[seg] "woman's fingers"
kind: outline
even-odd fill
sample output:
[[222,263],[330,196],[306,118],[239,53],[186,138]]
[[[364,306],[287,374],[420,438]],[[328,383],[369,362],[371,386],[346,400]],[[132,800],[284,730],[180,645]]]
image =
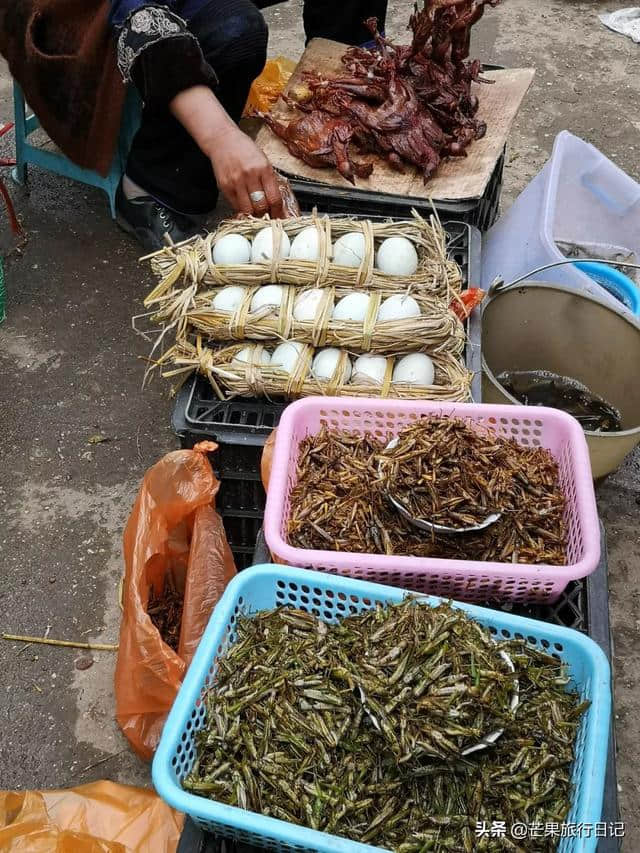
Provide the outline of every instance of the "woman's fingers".
[[236,212],[251,215],[254,213],[254,208],[253,203],[250,198],[248,190],[241,180],[235,185],[235,202],[230,202],[236,211]]
[[267,200],[267,196],[263,188],[263,183],[259,180],[253,179],[250,186],[249,197],[253,207],[253,211],[255,215],[261,217],[269,211],[269,204]]
[[272,202],[270,196],[270,174],[273,170],[267,160],[260,151],[260,162],[256,163],[248,172],[246,181],[249,192],[249,196],[253,206],[253,210],[256,216],[262,216],[267,213],[271,213]]
[[271,218],[283,218],[283,201],[274,171],[269,164],[264,169],[258,178],[252,176],[247,183],[248,194],[253,207],[253,211],[256,216],[262,216],[269,212]]

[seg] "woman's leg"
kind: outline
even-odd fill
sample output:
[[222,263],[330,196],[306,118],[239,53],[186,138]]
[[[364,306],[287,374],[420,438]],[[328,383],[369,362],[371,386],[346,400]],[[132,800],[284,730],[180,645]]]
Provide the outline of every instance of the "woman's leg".
[[[207,213],[216,206],[218,192],[211,164],[177,120],[166,109],[154,110],[145,109],[141,126],[133,142],[126,170],[129,178],[162,204],[175,211],[196,216]],[[214,93],[235,122],[239,121],[252,82],[260,73],[265,64],[268,32],[264,18],[250,0],[186,0],[179,11],[198,40],[205,58],[217,75],[219,83]]]
[[305,0],[303,12],[304,25],[307,42],[317,37],[329,39],[351,45],[361,45],[371,40],[371,33],[363,24],[364,20],[371,17],[377,17],[379,31],[384,31],[387,7],[387,0]]

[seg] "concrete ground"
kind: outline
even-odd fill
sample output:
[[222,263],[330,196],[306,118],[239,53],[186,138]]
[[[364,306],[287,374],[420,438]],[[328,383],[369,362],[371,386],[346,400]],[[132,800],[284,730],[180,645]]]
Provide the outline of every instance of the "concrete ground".
[[[110,221],[104,195],[33,169],[30,196],[12,186],[11,192],[29,238],[19,250],[8,236],[5,218],[0,229],[1,246],[10,253],[5,264],[8,292],[7,319],[0,329],[0,544],[4,576],[0,589],[0,631],[117,643],[119,622],[118,583],[122,572],[121,534],[144,470],[177,443],[168,426],[171,403],[167,386],[158,382],[143,392],[140,388],[147,344],[131,331],[130,317],[142,311],[141,300],[151,281],[146,268],[137,264],[138,250]],[[640,53],[637,45],[602,28],[596,15],[622,4],[570,0],[509,0],[485,16],[474,35],[474,54],[486,61],[511,66],[535,66],[537,75],[511,135],[502,207],[506,207],[542,166],[559,131],[567,128],[595,144],[630,174],[639,179]],[[149,768],[136,759],[115,724],[112,679],[115,654],[1,642],[0,786],[20,788],[74,785],[101,778],[149,785]],[[639,544],[640,457],[635,456],[598,491],[609,543],[620,805],[627,824],[626,850],[636,850],[640,823],[640,782],[635,768],[640,757],[640,637]],[[271,53],[297,57],[302,50],[301,1],[295,0],[266,12],[271,28]],[[402,37],[413,0],[390,1],[389,35]],[[8,73],[0,70],[0,124],[11,117]],[[89,440],[98,433],[109,440],[96,445]]]

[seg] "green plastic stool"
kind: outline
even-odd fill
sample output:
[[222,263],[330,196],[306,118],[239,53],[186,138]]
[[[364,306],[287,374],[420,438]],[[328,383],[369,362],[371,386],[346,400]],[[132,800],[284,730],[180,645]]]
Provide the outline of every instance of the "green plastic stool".
[[112,217],[115,218],[115,196],[118,185],[125,170],[127,159],[131,144],[140,124],[141,102],[137,92],[130,86],[125,100],[118,144],[111,168],[106,178],[94,171],[77,166],[62,153],[48,150],[32,145],[27,139],[40,125],[38,118],[33,113],[27,114],[27,106],[22,92],[18,84],[14,81],[13,87],[15,119],[16,165],[12,171],[12,177],[20,185],[26,185],[28,164],[32,164],[63,176],[101,189],[108,195]]

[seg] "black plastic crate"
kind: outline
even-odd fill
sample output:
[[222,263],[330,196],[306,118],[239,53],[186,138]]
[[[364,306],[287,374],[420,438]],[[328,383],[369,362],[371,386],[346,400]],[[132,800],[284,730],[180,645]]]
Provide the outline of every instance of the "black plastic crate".
[[238,451],[225,450],[229,461],[227,467],[232,469],[238,466],[240,460],[248,457],[250,447],[261,448],[270,433],[277,425],[286,403],[261,399],[241,398],[231,401],[220,401],[210,384],[203,376],[195,375],[182,386],[176,395],[172,416],[172,429],[180,436],[184,447],[191,447],[200,440],[209,439],[221,442],[232,447],[246,448]]
[[228,511],[222,510],[222,515],[226,536],[233,554],[237,570],[239,571],[253,565],[253,549],[249,543],[256,540],[262,524],[263,508],[259,511],[251,510],[243,511],[239,509]]
[[[260,398],[238,398],[231,401],[220,401],[206,378],[196,375],[184,384],[177,394],[172,415],[172,428],[180,436],[183,447],[191,447],[200,440],[211,439],[225,444],[225,450],[218,451],[218,457],[225,456],[230,462],[218,464],[231,470],[237,469],[240,459],[249,459],[249,446],[262,446],[270,433],[277,425],[288,401]],[[462,222],[451,222],[446,224],[448,256],[460,266],[463,288],[479,286],[481,271],[481,236],[477,229]],[[472,397],[476,403],[481,400],[480,311],[474,311],[467,324],[468,341],[465,359],[468,369],[473,372]],[[239,446],[238,457],[231,459],[226,445]]]
[[[272,430],[277,426],[287,401],[242,398],[220,402],[207,379],[196,375],[188,380],[177,393],[172,414],[172,427],[184,447],[190,448],[199,441],[209,439],[218,442],[219,448],[211,457],[214,470],[221,483],[216,503],[222,518],[238,570],[250,565],[257,534],[262,521],[266,497],[260,478],[260,463],[263,446]],[[446,225],[449,256],[460,265],[464,287],[476,285],[479,281],[480,269],[481,238],[478,230],[462,222],[451,222]],[[477,403],[481,398],[480,318],[477,310],[468,322],[467,367],[473,372],[472,397]]]
[[445,225],[454,220],[476,227],[481,231],[487,231],[497,219],[503,182],[505,155],[504,149],[495,166],[484,193],[481,197],[460,201],[434,200],[432,204],[424,198],[398,196],[358,189],[336,187],[307,179],[289,177],[289,181],[303,212],[310,211],[316,206],[321,213],[353,215],[368,217],[376,216],[406,219],[410,217],[412,208],[425,216],[431,213],[433,205]]
[[272,429],[276,427],[286,403],[275,404],[265,400],[222,402],[216,396],[207,380],[196,376],[185,383],[176,396],[172,416],[172,426],[183,447],[189,448],[201,440],[208,439],[218,442],[218,450],[209,456],[214,470],[221,484],[216,500],[216,506],[222,517],[226,533],[238,571],[251,565],[256,541],[262,522],[266,497],[260,478],[260,464],[263,446]]
[[[261,398],[238,398],[231,401],[220,401],[205,378],[196,375],[185,383],[177,394],[172,415],[172,428],[180,436],[183,447],[191,447],[198,441],[208,438],[245,449],[238,451],[239,457],[247,457],[249,446],[262,446],[270,432],[277,426],[281,414],[288,402]],[[462,222],[449,222],[446,227],[448,255],[460,266],[463,288],[479,286],[481,271],[481,237],[478,230]],[[468,343],[466,355],[467,366],[474,374],[475,381],[471,388],[474,401],[480,402],[480,344],[481,340],[479,311],[475,311],[468,322]],[[237,460],[233,459],[225,466],[233,470],[237,467]]]

